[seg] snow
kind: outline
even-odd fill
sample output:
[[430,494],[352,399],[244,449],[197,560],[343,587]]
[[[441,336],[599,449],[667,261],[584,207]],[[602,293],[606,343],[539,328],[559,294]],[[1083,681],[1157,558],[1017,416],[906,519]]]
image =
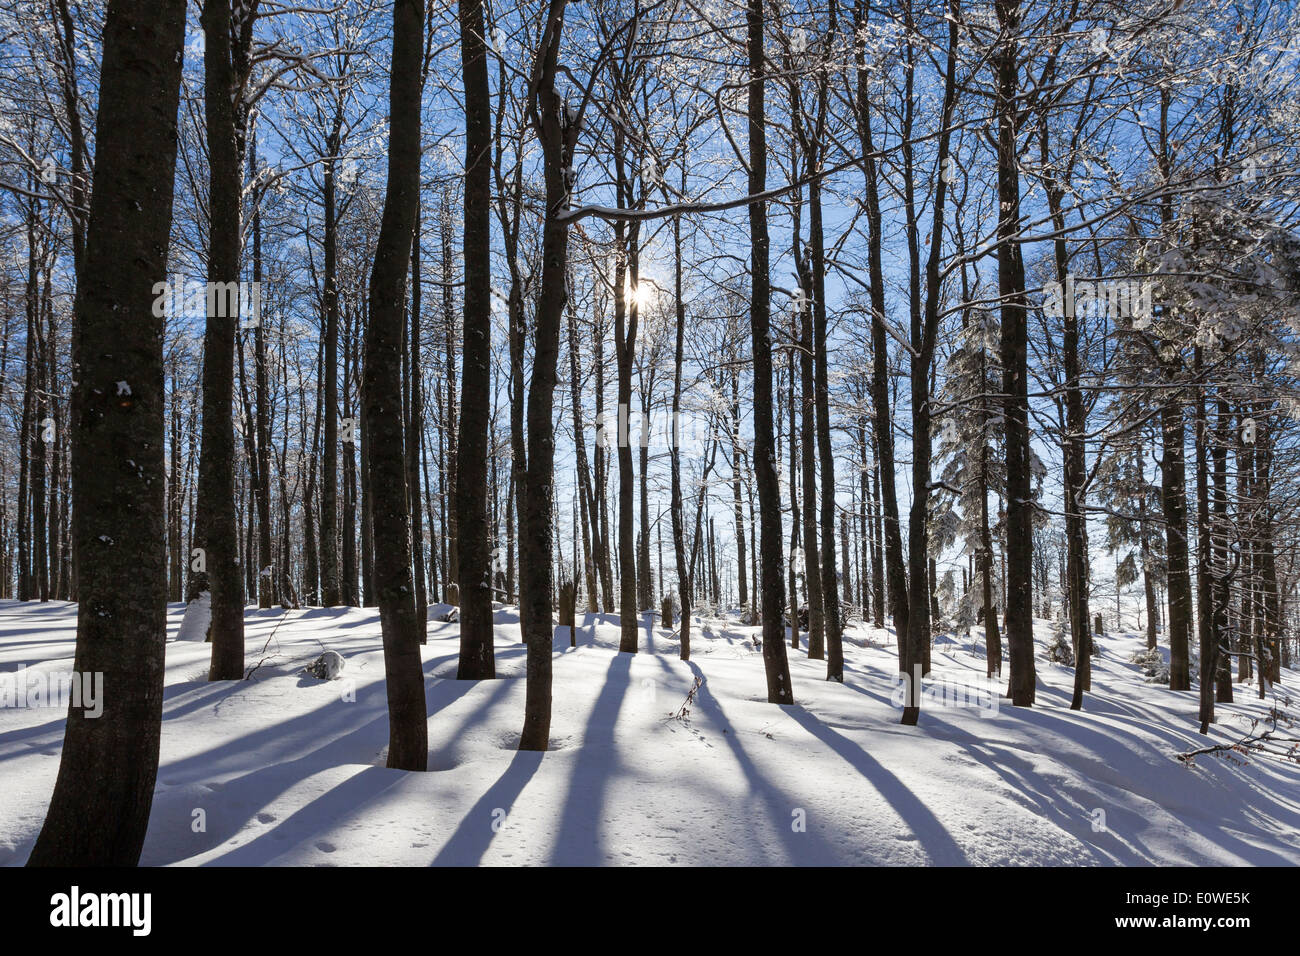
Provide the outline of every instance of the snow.
[[[1300,765],[1270,761],[1230,762],[1203,755],[1189,769],[1174,755],[1206,743],[1196,732],[1196,694],[1146,684],[1130,657],[1145,644],[1137,635],[1102,637],[1085,711],[1068,711],[1073,671],[1044,659],[1051,624],[1038,624],[1039,705],[1032,709],[924,706],[918,727],[903,727],[895,707],[893,634],[853,624],[846,639],[845,683],[826,682],[824,662],[789,651],[797,706],[767,704],[763,664],[749,628],[732,616],[692,624],[692,662],[680,662],[674,635],[643,617],[639,655],[618,654],[618,617],[584,614],[573,649],[564,628],[556,635],[551,750],[544,754],[516,751],[523,711],[524,653],[514,607],[496,610],[497,681],[457,681],[458,625],[431,619],[423,652],[429,714],[430,772],[418,775],[384,768],[387,727],[379,621],[376,609],[247,610],[249,662],[268,657],[249,681],[207,683],[209,645],[175,640],[185,607],[170,605],[161,765],[142,863],[151,865],[704,864],[1300,864]],[[0,864],[24,863],[39,830],[57,774],[64,722],[62,710],[0,708]],[[72,667],[76,606],[0,601],[0,669]],[[961,685],[984,675],[976,639],[940,636],[932,654],[936,679]],[[1226,743],[1245,732],[1243,716],[1263,712],[1250,687],[1237,686],[1237,704],[1220,706],[1211,739]],[[322,682],[302,672],[325,649],[346,660],[345,679]],[[1279,696],[1297,692],[1297,674],[1286,670]]]
[[211,620],[211,595],[209,591],[202,591],[190,603],[185,606],[180,624],[175,634],[175,640],[190,642],[206,642]]
[[345,667],[345,659],[338,653],[334,651],[325,651],[305,668],[305,672],[321,680],[338,680]]

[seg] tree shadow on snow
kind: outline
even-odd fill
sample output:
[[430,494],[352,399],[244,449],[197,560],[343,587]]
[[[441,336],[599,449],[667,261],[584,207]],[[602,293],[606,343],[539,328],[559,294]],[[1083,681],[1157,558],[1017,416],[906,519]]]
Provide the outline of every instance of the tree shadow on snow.
[[615,726],[630,683],[630,671],[634,655],[618,652],[612,658],[599,694],[592,708],[582,742],[577,751],[555,843],[556,850],[549,865],[592,866],[605,862],[599,828],[605,788],[611,775],[619,768],[614,758]]
[[798,704],[785,709],[792,719],[846,761],[869,782],[903,820],[928,854],[932,865],[968,865],[969,859],[940,821],[910,789],[855,742],[831,729]]
[[[765,804],[767,817],[773,821],[773,829],[780,837],[786,851],[786,860],[768,860],[769,864],[806,865],[831,865],[843,862],[843,857],[819,833],[811,829],[801,833],[794,831],[790,824],[792,810],[802,803],[775,785],[762,774],[753,760],[745,750],[717,698],[713,695],[703,672],[694,661],[687,661],[691,673],[701,682],[695,700],[701,712],[709,716],[724,732],[720,735],[748,781],[752,791]],[[781,706],[781,712],[791,713],[798,708]]]
[[[172,864],[212,850],[231,839],[286,791],[324,769],[350,764],[370,765],[369,769],[387,771],[374,763],[389,739],[385,686],[382,680],[356,688],[355,702],[335,701],[331,704],[226,740],[210,750],[161,764],[142,865]],[[426,687],[426,698],[430,717],[473,690],[479,681],[438,681]],[[257,753],[260,767],[219,783],[212,782],[224,772],[247,768],[250,753]],[[207,830],[196,835],[190,830],[192,810],[197,806],[205,809]],[[426,675],[450,658],[442,657],[424,663]],[[170,714],[165,712],[163,733],[167,734]]]
[[[432,862],[431,866],[475,866],[479,864],[499,831],[509,826],[509,814],[516,800],[535,774],[545,755],[535,751],[516,751],[502,775],[462,818],[459,826]],[[499,828],[496,811],[505,811]]]

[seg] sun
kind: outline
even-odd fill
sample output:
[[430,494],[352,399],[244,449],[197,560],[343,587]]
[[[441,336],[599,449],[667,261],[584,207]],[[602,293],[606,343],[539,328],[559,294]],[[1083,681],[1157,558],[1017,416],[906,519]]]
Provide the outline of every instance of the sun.
[[658,291],[652,282],[646,281],[641,281],[629,289],[630,295],[639,310],[644,310],[654,303]]

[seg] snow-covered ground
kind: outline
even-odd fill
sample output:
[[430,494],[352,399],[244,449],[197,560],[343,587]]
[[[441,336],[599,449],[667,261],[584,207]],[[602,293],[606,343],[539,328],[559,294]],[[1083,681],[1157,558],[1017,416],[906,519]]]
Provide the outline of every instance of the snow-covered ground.
[[[892,634],[856,625],[846,637],[846,682],[827,683],[824,663],[790,652],[797,706],[767,704],[762,656],[736,618],[694,623],[691,663],[681,662],[676,637],[643,619],[640,654],[619,654],[617,617],[586,615],[573,650],[563,629],[556,639],[551,750],[544,754],[516,752],[524,701],[524,655],[513,610],[497,611],[497,681],[456,681],[457,626],[431,620],[424,655],[429,716],[430,773],[407,773],[384,768],[387,725],[378,615],[373,609],[249,610],[246,615],[248,664],[263,662],[248,682],[207,684],[208,645],[169,640],[160,771],[142,864],[370,864],[1300,864],[1300,766],[1272,761],[1231,762],[1206,756],[1188,768],[1174,754],[1206,744],[1196,732],[1196,695],[1147,684],[1129,658],[1143,643],[1136,635],[1103,638],[1084,712],[1068,711],[1073,671],[1043,659],[1049,627],[1040,625],[1038,706],[1027,710],[982,698],[967,707],[925,705],[918,727],[899,725]],[[0,863],[22,864],[38,833],[57,773],[64,721],[61,709],[0,708]],[[75,605],[0,603],[0,668],[70,669],[75,637]],[[982,649],[941,636],[933,654],[935,678],[950,685],[983,677]],[[1213,741],[1235,740],[1264,705],[1240,685],[1235,705],[1220,705]],[[347,660],[341,680],[321,681],[301,671],[326,648]],[[1296,695],[1299,675],[1287,670],[1277,696]],[[169,608],[170,637],[174,639],[184,608]],[[701,684],[685,714],[679,714],[697,679]]]

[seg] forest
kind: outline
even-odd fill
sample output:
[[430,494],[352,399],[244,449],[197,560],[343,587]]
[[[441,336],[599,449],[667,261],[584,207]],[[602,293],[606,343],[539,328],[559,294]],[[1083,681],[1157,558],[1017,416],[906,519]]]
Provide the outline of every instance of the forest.
[[[611,863],[581,834],[613,832],[619,764],[642,737],[667,752],[725,734],[742,706],[758,745],[797,731],[818,747],[805,772],[842,759],[862,777],[937,751],[1008,774],[982,733],[1009,725],[1020,750],[1089,747],[1058,849],[1018,857],[965,841],[910,781],[890,804],[930,859],[952,862],[1300,862],[1300,810],[1275,795],[1300,783],[1294,662],[1300,640],[1300,18],[1295,3],[1190,0],[0,0],[0,663],[102,678],[102,699],[73,701],[64,720],[0,710],[0,778],[31,781],[0,827],[0,861],[38,865],[210,862],[220,837],[246,839],[251,810],[189,849],[196,796],[167,797],[167,786],[200,786],[199,755],[168,750],[173,720],[246,734],[217,710],[269,688],[312,704],[263,702],[259,722],[322,720],[318,770],[365,764],[414,773],[528,758],[493,771],[454,814],[495,812],[492,793],[586,773],[609,820],[588,824],[565,805],[528,823],[556,862]],[[1192,771],[1243,790],[1196,832],[1245,831],[1253,799],[1269,804],[1255,838],[1149,852],[1093,846],[1096,814],[1111,746],[1149,755],[1131,763],[1156,806]],[[752,862],[910,862],[878,851],[788,846],[798,774],[760,787],[775,835]],[[480,862],[504,837],[486,824],[435,841],[436,862]],[[261,728],[244,772],[270,772],[285,740]],[[710,757],[760,773],[738,731]],[[627,731],[629,701],[643,691],[655,716]],[[347,706],[329,697],[342,674],[365,692]],[[978,708],[943,691],[956,680],[985,694]],[[242,848],[244,862],[308,863]],[[245,739],[223,737],[211,775]],[[58,761],[5,764],[43,747]],[[367,722],[351,750],[342,720]]]

